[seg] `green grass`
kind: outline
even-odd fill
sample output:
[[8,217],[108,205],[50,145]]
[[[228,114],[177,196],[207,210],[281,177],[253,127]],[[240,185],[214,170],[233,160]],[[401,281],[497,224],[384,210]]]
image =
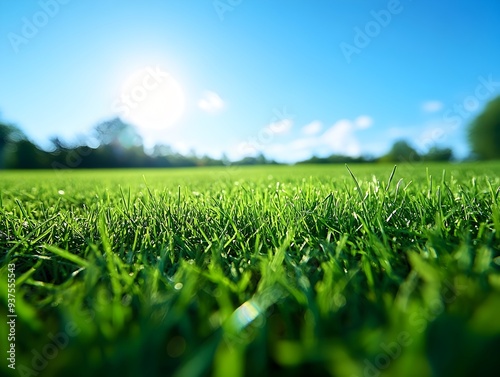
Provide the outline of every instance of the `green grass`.
[[[447,376],[498,375],[497,354],[500,344],[500,163],[401,165],[394,173],[391,165],[350,165],[351,174],[344,166],[325,166],[159,170],[0,172],[0,306],[2,355],[6,355],[7,275],[9,262],[16,265],[16,370],[12,375],[31,376],[289,376]],[[3,356],[0,373],[11,373]]]

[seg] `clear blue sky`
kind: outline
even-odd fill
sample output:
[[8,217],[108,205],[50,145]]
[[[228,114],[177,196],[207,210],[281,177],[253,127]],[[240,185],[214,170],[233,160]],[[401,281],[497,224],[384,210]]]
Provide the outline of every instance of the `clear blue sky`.
[[421,152],[433,145],[453,147],[459,157],[467,156],[466,127],[489,100],[500,94],[500,2],[496,0],[412,0],[391,1],[336,0],[301,1],[297,0],[206,0],[192,1],[170,0],[69,0],[14,1],[0,0],[0,112],[3,120],[18,125],[39,145],[46,146],[49,137],[57,135],[70,142],[87,133],[98,123],[118,115],[137,125],[147,145],[165,143],[184,153],[191,149],[219,157],[223,151],[233,159],[259,151],[281,161],[293,161],[314,155],[343,154],[380,155],[396,140],[405,137]]

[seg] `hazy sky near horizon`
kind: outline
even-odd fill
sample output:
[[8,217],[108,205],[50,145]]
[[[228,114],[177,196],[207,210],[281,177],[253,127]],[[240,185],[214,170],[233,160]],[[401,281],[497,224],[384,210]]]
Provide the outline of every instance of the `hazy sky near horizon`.
[[496,0],[465,1],[395,0],[376,1],[358,0],[305,1],[223,0],[219,1],[143,0],[66,0],[14,1],[0,0],[0,116],[3,121],[19,125],[38,145],[47,146],[48,138],[57,135],[70,142],[89,132],[99,122],[118,116],[137,126],[147,145],[164,143],[185,154],[191,150],[219,158],[223,152],[233,159],[261,152],[272,158],[285,162],[332,154],[378,155],[387,151],[395,140],[406,139],[422,153],[433,145],[453,148],[459,158],[468,155],[467,127],[489,100],[500,94],[500,2]]

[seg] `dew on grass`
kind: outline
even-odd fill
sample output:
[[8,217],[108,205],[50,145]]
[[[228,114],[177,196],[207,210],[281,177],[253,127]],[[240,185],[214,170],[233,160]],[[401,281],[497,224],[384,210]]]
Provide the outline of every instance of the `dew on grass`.
[[176,283],[174,287],[174,289],[179,290],[183,288],[183,284],[181,283]]

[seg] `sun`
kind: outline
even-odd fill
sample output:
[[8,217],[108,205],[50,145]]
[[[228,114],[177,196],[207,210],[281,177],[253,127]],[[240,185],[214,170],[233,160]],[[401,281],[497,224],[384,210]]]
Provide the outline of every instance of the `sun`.
[[185,107],[185,96],[182,88],[175,78],[158,67],[149,66],[140,69],[132,73],[124,82],[122,86],[119,100],[115,101],[114,108],[119,112],[123,119],[131,123],[136,126],[141,130],[148,131],[159,131],[170,127],[176,123],[184,113]]

